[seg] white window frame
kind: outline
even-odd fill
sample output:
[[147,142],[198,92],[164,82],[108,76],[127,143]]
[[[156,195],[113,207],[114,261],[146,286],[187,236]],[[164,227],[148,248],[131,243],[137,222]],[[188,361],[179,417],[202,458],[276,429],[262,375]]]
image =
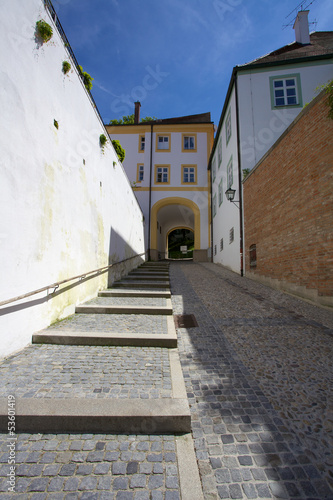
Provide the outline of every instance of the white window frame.
[[137,167],[137,182],[142,182],[144,179],[144,164],[138,164]]
[[159,152],[170,152],[171,148],[171,134],[157,134],[156,139],[156,151]]
[[274,76],[270,77],[271,105],[272,109],[299,107],[303,107],[302,100],[301,83],[300,78],[300,74],[286,74],[288,75]]
[[170,182],[170,166],[164,165],[156,165],[155,168],[155,183],[158,184],[169,184]]
[[182,151],[185,152],[196,152],[197,150],[197,138],[196,134],[182,134]]
[[227,180],[228,190],[233,184],[233,157],[231,156],[227,166]]
[[218,195],[219,205],[220,207],[223,202],[223,180],[221,179],[219,183],[218,190]]

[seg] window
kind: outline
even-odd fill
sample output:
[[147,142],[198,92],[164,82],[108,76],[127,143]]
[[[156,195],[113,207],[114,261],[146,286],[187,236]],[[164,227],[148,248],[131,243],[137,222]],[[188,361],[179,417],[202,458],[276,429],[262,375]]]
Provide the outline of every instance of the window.
[[278,77],[270,77],[271,99],[271,103],[272,109],[283,107],[298,107],[302,106],[302,101],[300,79],[300,74],[295,74],[293,75],[286,75]]
[[234,228],[233,226],[230,230],[229,235],[229,244],[233,243],[234,239]]
[[250,268],[256,268],[257,261],[256,254],[256,246],[255,244],[250,246]]
[[140,135],[139,138],[139,152],[142,153],[145,151],[145,135]]
[[165,134],[163,135],[157,135],[156,138],[156,150],[159,151],[170,151],[171,142],[171,138],[170,134]]
[[164,165],[160,166],[155,166],[155,183],[166,183],[168,184],[170,182],[169,177],[169,172],[170,166],[168,165]]
[[144,165],[142,164],[138,164],[137,167],[137,182],[140,182],[144,180]]
[[222,160],[222,137],[220,137],[218,145],[218,168],[220,168]]
[[186,134],[182,134],[182,152],[186,152],[190,151],[191,152],[195,152],[197,151],[197,147],[196,142],[197,144],[197,138],[196,134],[192,134],[190,135]]
[[188,183],[195,184],[197,183],[197,166],[195,165],[182,165],[182,184]]
[[221,238],[220,243],[220,251],[223,251],[223,238]]
[[215,156],[212,162],[212,182],[214,182],[216,177],[216,158]]
[[223,186],[222,181],[223,183],[222,178],[219,183],[218,192],[219,205],[220,207],[223,201]]
[[231,137],[232,132],[231,123],[231,111],[230,108],[226,118],[226,143],[228,144]]
[[216,193],[213,197],[213,217],[217,216],[216,215],[217,208],[216,205]]
[[228,189],[232,186],[233,182],[233,160],[232,155],[227,166],[227,177]]

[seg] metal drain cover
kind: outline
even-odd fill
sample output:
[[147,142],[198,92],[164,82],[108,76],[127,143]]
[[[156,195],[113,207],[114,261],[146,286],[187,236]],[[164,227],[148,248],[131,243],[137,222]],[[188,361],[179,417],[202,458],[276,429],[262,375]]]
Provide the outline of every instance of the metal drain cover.
[[190,315],[174,315],[174,319],[176,328],[187,328],[198,327],[198,324],[194,315],[192,314]]

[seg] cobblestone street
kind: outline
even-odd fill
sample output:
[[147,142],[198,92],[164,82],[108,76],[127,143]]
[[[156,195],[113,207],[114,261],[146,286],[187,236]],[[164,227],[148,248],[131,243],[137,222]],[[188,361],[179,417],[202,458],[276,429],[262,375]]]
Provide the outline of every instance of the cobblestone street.
[[[333,312],[274,290],[211,263],[170,262],[170,273],[173,313],[194,315],[199,326],[191,328],[177,328],[178,350],[161,347],[33,344],[0,362],[0,397],[5,398],[10,394],[24,401],[39,398],[38,403],[49,399],[59,405],[65,400],[99,403],[108,400],[128,400],[133,408],[143,401],[154,404],[170,401],[180,382],[172,372],[173,354],[179,355],[191,413],[194,447],[205,500],[248,499],[333,500]],[[197,468],[190,434],[180,436],[175,433],[155,435],[152,424],[147,426],[141,433],[98,433],[18,433],[16,444],[16,493],[8,492],[8,434],[0,434],[0,497],[27,500],[202,500],[202,494],[189,493],[189,483],[184,485],[184,475],[192,479],[186,459],[189,450],[181,439],[191,440],[194,467]],[[47,329],[52,332],[73,331],[100,332],[169,333],[165,316],[105,314],[77,314]],[[165,305],[164,299],[127,298],[125,303]],[[123,303],[124,298],[102,298],[104,303]]]
[[229,498],[333,498],[333,315],[331,311],[314,306],[290,296],[271,289],[212,264],[174,263],[169,267],[174,314],[195,314],[199,328],[178,329],[180,356],[192,414],[192,425],[196,451],[206,499]]

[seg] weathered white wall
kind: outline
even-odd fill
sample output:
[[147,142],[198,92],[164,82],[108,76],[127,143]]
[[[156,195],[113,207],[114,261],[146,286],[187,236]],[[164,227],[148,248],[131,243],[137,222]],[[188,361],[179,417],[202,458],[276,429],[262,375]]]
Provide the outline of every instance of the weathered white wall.
[[[144,252],[142,214],[125,173],[110,143],[101,151],[98,138],[105,131],[62,41],[41,0],[12,0],[1,5],[0,54],[0,100],[1,104],[0,157],[1,180],[0,185],[0,253],[1,267],[0,302],[73,276],[93,270],[119,260]],[[106,287],[110,276],[106,273],[76,286],[62,285],[58,294],[49,295],[45,292],[0,308],[0,356],[7,355],[30,342],[32,333],[74,312],[74,305],[97,295],[98,290]],[[43,44],[35,38],[35,22],[42,18],[52,25],[54,34],[50,42]],[[62,63],[65,59],[72,63],[72,71],[66,77],[62,72]],[[59,122],[59,130],[54,127],[54,120]],[[133,266],[139,262],[134,260],[129,263]]]
[[[234,200],[239,200],[240,195],[239,191],[237,139],[236,105],[234,88],[230,96],[229,105],[219,135],[219,140],[222,139],[222,161],[219,166],[218,159],[218,146],[214,155],[216,167],[216,177],[213,185],[212,194],[216,196],[216,214],[213,218],[213,237],[214,241],[213,254],[213,262],[221,264],[238,273],[240,272],[240,240],[239,217],[239,210],[235,204],[228,201],[225,195],[228,185],[227,167],[232,156],[233,174],[233,183],[231,187],[236,190],[235,196]],[[228,144],[226,144],[226,118],[229,112],[229,108],[231,113],[231,124],[232,132]],[[222,204],[219,206],[219,184],[222,179]],[[230,230],[234,227],[234,240],[230,244]],[[220,242],[223,238],[223,250],[220,249]]]

